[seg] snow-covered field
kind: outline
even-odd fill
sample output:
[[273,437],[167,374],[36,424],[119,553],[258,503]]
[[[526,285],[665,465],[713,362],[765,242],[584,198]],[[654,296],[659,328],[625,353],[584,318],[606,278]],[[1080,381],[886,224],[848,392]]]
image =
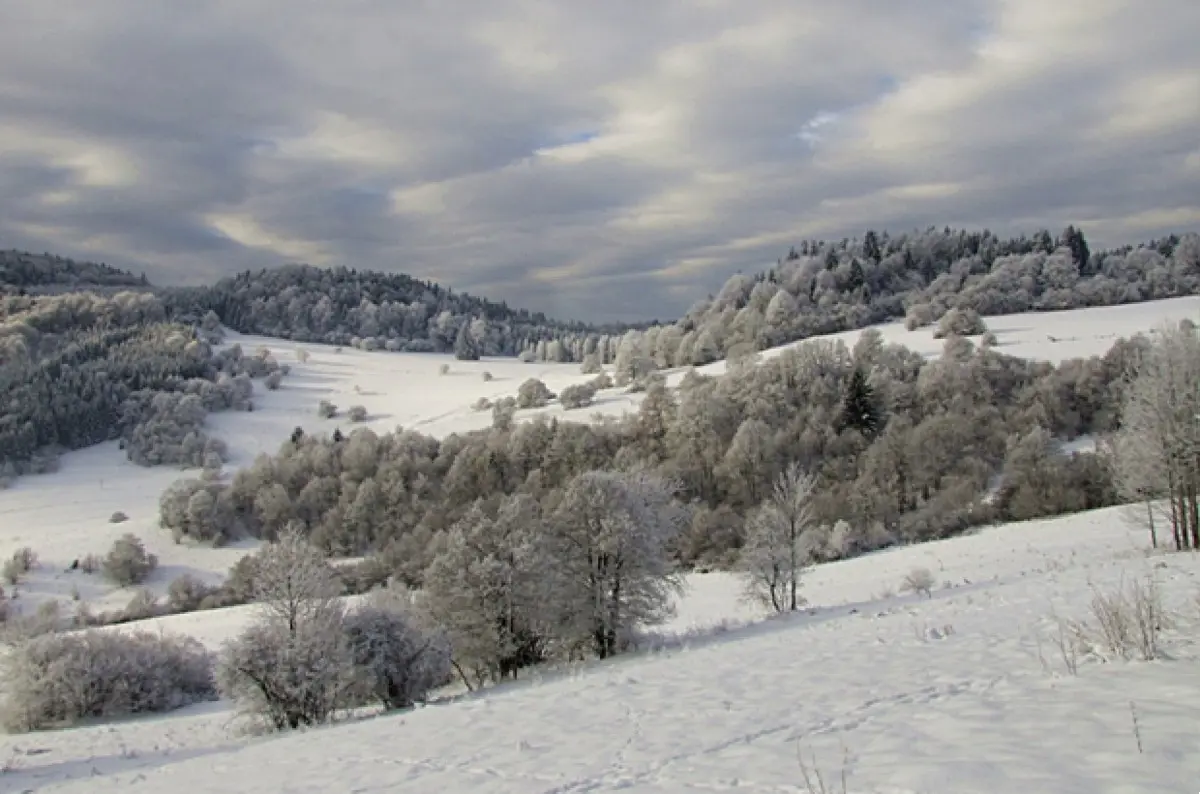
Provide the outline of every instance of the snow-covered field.
[[[849,792],[1200,792],[1200,684],[1194,640],[1200,633],[1200,557],[1183,555],[1147,556],[1144,532],[1129,528],[1119,509],[990,529],[965,538],[888,551],[818,568],[805,579],[813,613],[736,629],[763,616],[739,600],[739,584],[727,574],[694,575],[674,621],[661,631],[685,637],[728,626],[718,637],[665,643],[665,649],[402,714],[278,739],[240,739],[224,703],[195,708],[165,717],[0,739],[0,791],[364,792],[807,791],[801,764],[820,767],[834,792],[845,766]],[[211,414],[210,431],[230,444],[232,470],[276,449],[297,425],[314,434],[354,425],[316,417],[318,400],[368,408],[368,426],[385,433],[398,425],[439,436],[485,427],[492,418],[469,407],[476,399],[512,395],[524,378],[541,377],[553,391],[590,379],[573,364],[522,364],[508,359],[461,363],[446,356],[357,351],[230,335],[249,352],[263,344],[294,368],[278,392],[256,391],[254,412]],[[30,545],[42,559],[39,568],[15,590],[23,612],[50,598],[69,610],[75,597],[99,608],[122,607],[134,593],[67,567],[89,553],[103,554],[119,535],[133,531],[162,562],[147,586],[157,594],[183,572],[216,582],[248,547],[212,549],[176,545],[157,525],[157,497],[184,472],[130,465],[113,443],[65,455],[59,473],[21,479],[0,495],[0,556]],[[1186,619],[1171,637],[1172,662],[1082,665],[1078,679],[1062,673],[1049,612],[1083,618],[1095,586],[1146,574],[1153,573]],[[1054,360],[1104,353],[1116,339],[1200,314],[1200,296],[1121,307],[987,318],[1005,353]],[[247,607],[155,619],[143,624],[191,634],[214,648],[244,625]],[[897,322],[879,327],[885,339],[934,356],[942,347],[927,328],[912,333]],[[940,582],[932,599],[893,594],[914,566],[928,567]],[[617,414],[636,407],[638,396],[612,390],[599,394],[597,407],[568,415]],[[305,364],[296,360],[300,346],[312,355]],[[836,335],[853,345],[858,331]],[[118,509],[130,520],[108,523]],[[700,369],[719,374],[722,362]]]
[[[848,792],[883,794],[1189,792],[1200,786],[1198,661],[1200,556],[1147,553],[1145,533],[1128,526],[1120,508],[988,529],[971,536],[879,553],[818,568],[805,581],[812,612],[514,685],[404,713],[279,738],[239,739],[231,713],[220,703],[157,718],[0,739],[0,756],[11,770],[0,777],[0,791],[161,793],[248,792],[470,792],[518,794],[625,790],[633,792],[805,792],[803,766],[820,770],[834,792],[845,769]],[[1052,615],[1087,618],[1092,586],[1107,588],[1146,575],[1154,575],[1181,622],[1167,637],[1170,661],[1081,663],[1078,677],[1069,676],[1059,658]],[[677,629],[746,619],[732,578],[712,574],[695,581],[696,599],[686,598]],[[940,581],[931,598],[891,594],[914,566],[928,567]]]

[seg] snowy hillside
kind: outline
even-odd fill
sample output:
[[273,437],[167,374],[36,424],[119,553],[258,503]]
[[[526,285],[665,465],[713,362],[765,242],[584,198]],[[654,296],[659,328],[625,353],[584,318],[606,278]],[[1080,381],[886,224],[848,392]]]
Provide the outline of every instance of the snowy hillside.
[[[805,580],[812,611],[675,647],[398,714],[276,739],[237,739],[230,712],[218,704],[162,717],[0,740],[9,771],[0,777],[0,790],[51,792],[129,791],[134,794],[369,791],[516,794],[621,790],[639,792],[807,792],[804,775],[820,771],[831,791],[861,794],[1156,793],[1192,791],[1200,778],[1195,736],[1200,686],[1189,672],[1200,660],[1194,639],[1200,622],[1200,559],[1192,555],[1149,555],[1144,532],[1130,530],[1118,509],[992,528],[968,537],[888,551],[818,568]],[[1054,618],[1088,619],[1093,586],[1105,591],[1149,574],[1155,577],[1180,626],[1163,637],[1170,661],[1099,663],[1082,658],[1077,677],[1068,674],[1057,646]],[[699,602],[684,605],[687,621],[711,625],[744,618],[731,581],[708,576]],[[913,567],[928,567],[939,581],[930,597],[894,593]]]
[[[521,363],[512,358],[465,362],[441,355],[359,351],[230,334],[226,344],[240,343],[248,353],[264,345],[293,369],[277,392],[257,388],[254,411],[211,413],[205,421],[210,433],[229,443],[229,471],[250,463],[258,454],[273,453],[298,425],[311,435],[368,426],[383,434],[400,425],[439,437],[489,426],[492,412],[473,410],[474,401],[514,395],[525,378],[541,378],[553,392],[591,379],[574,364]],[[28,545],[39,555],[41,565],[17,588],[23,612],[29,613],[41,601],[54,598],[67,610],[76,598],[102,610],[123,607],[133,591],[105,583],[100,577],[67,570],[73,561],[91,554],[103,554],[122,533],[133,532],[160,558],[160,566],[144,587],[159,596],[169,582],[186,572],[215,584],[248,549],[247,545],[216,549],[176,544],[158,525],[158,498],[167,486],[187,473],[167,467],[145,468],[129,463],[113,442],[64,455],[59,473],[25,477],[0,494],[0,557]],[[1053,361],[1104,353],[1116,339],[1152,330],[1161,323],[1200,316],[1200,296],[1105,308],[987,318],[1003,353]],[[518,412],[518,418],[546,413],[583,421],[598,414],[615,415],[636,409],[642,396],[617,388],[600,392],[591,408],[565,412],[560,405]],[[877,326],[885,339],[933,357],[941,351],[942,342],[933,338],[931,327],[908,332],[900,322]],[[351,405],[364,405],[369,416],[360,426],[345,421],[344,414]],[[339,406],[339,418],[320,419],[315,410],[322,399]],[[724,361],[698,369],[708,375],[724,372]],[[861,330],[835,335],[853,346]],[[668,385],[677,385],[684,372],[678,369],[668,374]],[[115,511],[125,512],[128,522],[108,523]],[[789,345],[762,353],[765,359],[795,345]],[[308,354],[306,361],[297,360],[300,349]],[[447,375],[438,374],[443,364],[451,368]],[[208,619],[202,616],[186,616],[189,621]]]

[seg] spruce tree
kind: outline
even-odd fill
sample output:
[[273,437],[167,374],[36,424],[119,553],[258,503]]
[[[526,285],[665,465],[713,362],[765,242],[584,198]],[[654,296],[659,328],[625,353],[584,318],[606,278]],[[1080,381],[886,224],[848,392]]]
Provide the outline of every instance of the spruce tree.
[[866,377],[861,369],[856,368],[852,374],[842,409],[841,423],[843,427],[854,427],[868,437],[874,436],[880,428],[881,422],[880,412],[873,389],[867,381]]

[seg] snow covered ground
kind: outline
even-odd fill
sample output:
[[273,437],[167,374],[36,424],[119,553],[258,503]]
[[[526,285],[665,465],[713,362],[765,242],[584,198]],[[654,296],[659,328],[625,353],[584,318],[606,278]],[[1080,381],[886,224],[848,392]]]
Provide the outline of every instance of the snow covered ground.
[[[519,794],[625,790],[633,792],[805,792],[804,769],[821,771],[830,789],[861,794],[1187,792],[1200,786],[1199,721],[1200,556],[1149,553],[1144,531],[1131,527],[1118,508],[991,528],[972,535],[826,565],[810,573],[804,587],[813,611],[669,647],[387,716],[276,738],[243,738],[224,703],[155,718],[0,739],[0,791],[74,792],[125,791],[141,794],[388,792]],[[1054,643],[1057,625],[1051,616],[1086,618],[1093,590],[1152,574],[1181,622],[1166,638],[1170,661],[1081,663],[1078,678],[1067,674]],[[729,576],[709,575],[698,580],[673,629],[753,618],[737,601],[738,587]],[[916,566],[930,568],[939,582],[931,598],[897,592],[903,576]]]

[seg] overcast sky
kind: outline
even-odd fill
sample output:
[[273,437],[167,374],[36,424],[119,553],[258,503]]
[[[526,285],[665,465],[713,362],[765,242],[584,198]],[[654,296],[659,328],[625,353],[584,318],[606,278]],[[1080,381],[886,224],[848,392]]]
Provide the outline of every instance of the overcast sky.
[[1200,1],[1184,0],[336,0],[320,3],[291,0],[0,0],[0,246],[45,250],[144,270],[157,284],[196,283],[237,271],[295,261],[405,272],[565,318],[638,319],[675,317],[738,269],[759,270],[801,239],[860,235],[865,228],[904,230],[929,224],[989,228],[1002,233],[1081,223],[1095,247],[1200,227]]

